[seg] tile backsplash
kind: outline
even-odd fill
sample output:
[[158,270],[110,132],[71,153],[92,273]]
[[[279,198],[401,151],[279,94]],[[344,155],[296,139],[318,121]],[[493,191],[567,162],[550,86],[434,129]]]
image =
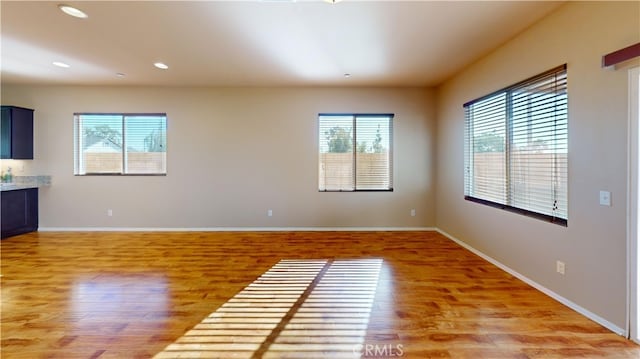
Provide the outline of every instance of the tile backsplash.
[[49,174],[45,175],[39,171],[34,160],[4,160],[0,160],[0,168],[2,175],[6,174],[9,168],[11,168],[12,180],[11,182],[20,185],[42,187],[51,185],[52,178]]
[[33,160],[18,160],[4,159],[0,161],[0,169],[3,174],[10,168],[13,176],[35,175],[34,171],[34,167]]

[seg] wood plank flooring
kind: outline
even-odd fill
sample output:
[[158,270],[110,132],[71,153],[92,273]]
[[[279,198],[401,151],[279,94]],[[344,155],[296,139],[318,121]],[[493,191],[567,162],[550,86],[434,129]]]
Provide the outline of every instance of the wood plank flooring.
[[[185,335],[200,325],[216,323],[216,314],[251,284],[282,260],[330,260],[382,259],[376,278],[375,296],[369,305],[365,331],[361,322],[321,314],[327,335],[315,335],[308,321],[291,315],[289,327],[280,328],[279,335],[270,334],[272,325],[248,329],[244,337],[265,328],[267,340],[258,340],[259,352],[252,357],[320,357],[313,349],[339,330],[352,330],[363,335],[359,345],[349,351],[356,343],[343,339],[348,346],[341,354],[358,357],[457,358],[640,358],[640,347],[574,312],[434,232],[230,232],[140,233],[50,233],[42,232],[9,238],[1,241],[1,358],[149,358],[165,355],[170,348],[178,348]],[[337,314],[341,311],[340,299],[332,307]],[[235,353],[224,348],[216,356]],[[300,343],[308,344],[306,352],[300,350]],[[207,350],[201,350],[198,355],[205,357]]]

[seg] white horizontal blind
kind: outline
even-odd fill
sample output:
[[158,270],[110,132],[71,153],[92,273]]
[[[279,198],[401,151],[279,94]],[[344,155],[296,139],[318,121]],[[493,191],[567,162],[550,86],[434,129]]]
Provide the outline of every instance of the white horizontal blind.
[[354,150],[354,117],[350,115],[322,116],[319,116],[319,189],[322,191],[352,191],[355,189],[354,177],[354,158],[353,154]]
[[481,100],[466,108],[465,115],[466,124],[465,145],[467,145],[466,158],[467,162],[465,180],[465,195],[473,196],[482,199],[498,203],[507,203],[506,176],[507,161],[505,140],[507,127],[506,110],[506,95],[502,93],[491,97]]
[[538,216],[566,225],[568,217],[568,118],[566,66],[561,66],[505,89],[466,104],[465,109],[465,195],[467,199],[484,201]]
[[364,115],[356,117],[356,188],[357,190],[388,190],[393,188],[392,177],[391,173],[392,169],[392,161],[391,142],[392,134],[391,117],[387,116],[369,116]]
[[162,115],[141,115],[129,116],[124,116],[124,121],[126,146],[124,147],[125,155],[125,174],[166,174],[166,116]]
[[151,175],[166,174],[166,114],[99,114],[83,113],[74,115],[74,171],[75,175],[126,174]]
[[389,191],[393,189],[392,172],[392,150],[393,138],[392,123],[393,115],[339,114],[320,114],[319,119],[319,191],[374,191],[378,190]]
[[124,164],[122,153],[122,148],[124,140],[122,122],[123,122],[122,115],[110,114],[75,114],[75,149],[74,153],[75,161],[75,175],[96,174],[120,174],[123,172]]

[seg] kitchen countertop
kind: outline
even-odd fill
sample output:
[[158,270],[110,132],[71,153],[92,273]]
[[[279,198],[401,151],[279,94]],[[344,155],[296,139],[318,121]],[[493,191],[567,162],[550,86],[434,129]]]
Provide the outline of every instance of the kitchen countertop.
[[46,187],[51,185],[51,176],[14,176],[14,182],[6,183],[0,183],[0,192],[18,190],[28,189],[35,188]]
[[26,189],[34,188],[38,188],[39,186],[32,184],[26,184],[6,183],[0,183],[0,192],[1,192]]

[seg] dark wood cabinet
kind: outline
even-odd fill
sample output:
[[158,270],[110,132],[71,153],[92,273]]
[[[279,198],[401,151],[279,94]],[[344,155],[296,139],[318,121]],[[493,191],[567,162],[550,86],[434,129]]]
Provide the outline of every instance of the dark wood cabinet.
[[0,213],[1,238],[3,238],[29,232],[37,231],[38,227],[38,189],[35,188],[6,191],[0,192],[0,200],[1,204]]
[[0,158],[5,159],[33,159],[33,127],[34,129],[33,116],[34,110],[13,106],[1,106],[0,153]]

